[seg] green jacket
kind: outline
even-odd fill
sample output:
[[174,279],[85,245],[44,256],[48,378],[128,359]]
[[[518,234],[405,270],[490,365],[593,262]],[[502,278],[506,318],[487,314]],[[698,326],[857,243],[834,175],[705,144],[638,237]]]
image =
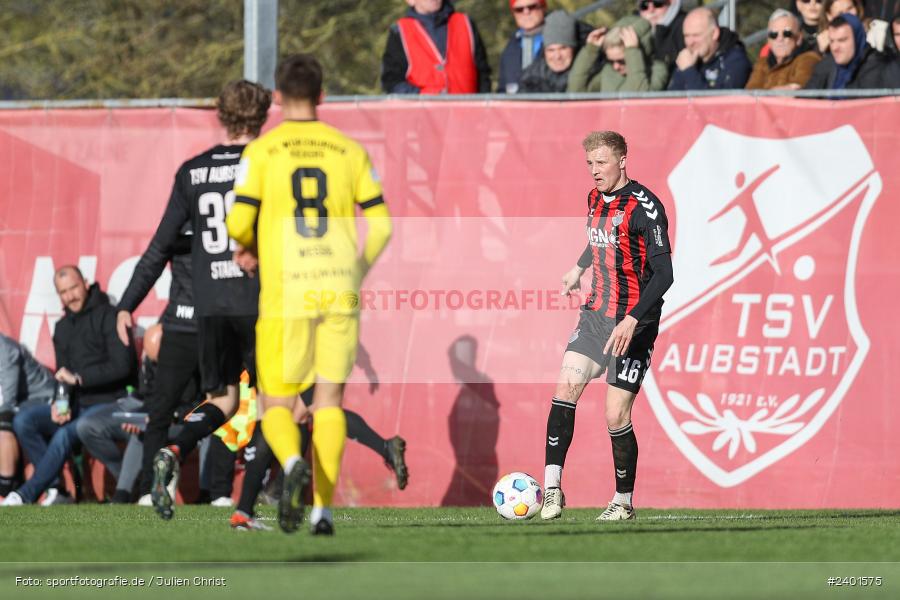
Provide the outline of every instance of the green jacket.
[[591,69],[602,52],[602,48],[587,43],[579,52],[573,63],[569,76],[567,92],[659,91],[665,89],[668,82],[668,70],[664,62],[654,59],[653,36],[650,24],[645,20],[636,16],[626,16],[615,23],[614,27],[632,26],[639,37],[639,48],[625,48],[625,56],[627,75],[623,76],[616,72],[609,63],[605,63],[599,72],[589,79]]

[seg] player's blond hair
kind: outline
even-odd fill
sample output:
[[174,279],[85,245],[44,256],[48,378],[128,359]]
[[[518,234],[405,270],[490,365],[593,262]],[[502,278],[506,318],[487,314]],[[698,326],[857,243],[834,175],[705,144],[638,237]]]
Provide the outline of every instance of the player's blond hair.
[[586,152],[590,152],[605,146],[615,153],[619,159],[627,154],[627,143],[622,135],[613,131],[595,131],[588,134],[582,143],[583,147]]

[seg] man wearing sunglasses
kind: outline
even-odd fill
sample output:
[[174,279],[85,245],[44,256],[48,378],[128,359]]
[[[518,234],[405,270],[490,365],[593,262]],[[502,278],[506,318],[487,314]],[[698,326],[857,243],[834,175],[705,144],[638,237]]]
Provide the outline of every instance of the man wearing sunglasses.
[[776,9],[768,20],[768,43],[771,51],[765,56],[760,56],[755,65],[746,89],[801,89],[809,79],[816,64],[821,60],[821,56],[814,50],[808,50],[801,44],[802,40],[799,17],[783,9]]
[[519,83],[522,73],[541,53],[543,41],[543,29],[546,12],[546,0],[510,0],[510,8],[517,27],[500,55],[499,75],[497,89],[497,93],[514,93],[518,91]]
[[736,34],[730,30],[719,26],[714,12],[707,7],[699,7],[689,12],[684,21],[683,28],[685,47],[678,55],[675,69],[668,90],[743,89],[749,78],[752,67],[743,45]]
[[686,14],[682,9],[682,0],[637,0],[637,12],[640,17],[650,23],[654,41],[654,57],[664,62],[670,74],[674,68],[676,59],[679,53],[685,46],[682,28]]

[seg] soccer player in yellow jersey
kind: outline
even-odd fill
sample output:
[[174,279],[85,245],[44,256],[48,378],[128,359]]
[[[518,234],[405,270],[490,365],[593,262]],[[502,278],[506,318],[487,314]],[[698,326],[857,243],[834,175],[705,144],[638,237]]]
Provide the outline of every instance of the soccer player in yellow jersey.
[[[314,464],[313,499],[310,521],[313,534],[333,534],[333,520],[330,508],[346,437],[346,420],[341,408],[344,384],[354,364],[359,332],[359,283],[388,243],[392,227],[378,178],[363,147],[333,127],[318,121],[316,108],[322,96],[322,68],[311,55],[297,54],[286,57],[277,68],[274,101],[281,105],[284,122],[246,146],[235,184],[236,203],[227,217],[228,233],[244,248],[257,254],[261,288],[256,332],[258,384],[263,413],[262,432],[285,471],[285,487],[279,507],[279,524],[284,531],[295,531],[303,517],[303,491],[309,480],[309,469],[300,455],[300,431],[292,416],[300,391],[314,382],[312,447]],[[369,226],[361,254],[357,240],[356,213],[359,207]]]

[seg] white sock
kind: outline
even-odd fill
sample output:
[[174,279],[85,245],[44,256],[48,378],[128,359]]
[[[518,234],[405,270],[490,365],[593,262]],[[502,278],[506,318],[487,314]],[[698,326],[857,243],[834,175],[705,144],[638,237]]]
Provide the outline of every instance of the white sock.
[[333,523],[333,517],[331,509],[328,507],[313,506],[310,512],[309,519],[311,525],[316,525],[320,520],[325,519],[328,523]]
[[283,464],[283,468],[285,475],[289,474],[296,463],[299,462],[300,458],[299,454],[289,457],[286,461],[284,466]]
[[628,506],[632,506],[632,500],[633,492],[627,493],[622,493],[616,492],[611,502],[621,505]]
[[562,466],[558,465],[545,465],[544,485],[544,489],[552,487],[561,487],[561,482]]

